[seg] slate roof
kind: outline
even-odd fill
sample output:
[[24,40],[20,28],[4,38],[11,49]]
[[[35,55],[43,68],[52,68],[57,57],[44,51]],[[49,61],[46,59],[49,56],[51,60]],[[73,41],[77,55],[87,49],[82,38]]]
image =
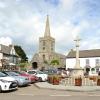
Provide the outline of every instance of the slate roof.
[[[82,58],[97,57],[100,57],[100,49],[93,49],[89,50],[80,50],[79,53],[79,57]],[[72,50],[68,53],[67,58],[75,58],[76,56],[76,51]]]
[[[0,44],[1,48],[0,46],[0,52],[4,54],[11,55],[10,52],[12,48],[11,46],[8,46]],[[17,55],[18,54],[14,55],[17,56]]]
[[0,52],[2,53],[9,54],[10,54],[10,52],[11,48],[7,46],[0,44],[1,48]]

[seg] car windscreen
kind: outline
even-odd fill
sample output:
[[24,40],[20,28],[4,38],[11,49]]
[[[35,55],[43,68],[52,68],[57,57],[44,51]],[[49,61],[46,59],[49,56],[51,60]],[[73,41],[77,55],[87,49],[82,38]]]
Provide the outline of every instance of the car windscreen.
[[37,72],[33,71],[30,71],[27,73],[31,74],[35,74]]
[[0,77],[6,77],[7,75],[1,72],[0,73]]
[[38,74],[45,74],[41,71],[37,71]]
[[22,73],[18,71],[14,71],[15,73],[20,74]]
[[20,75],[14,72],[11,72],[7,71],[9,72],[4,72],[11,76],[18,76]]

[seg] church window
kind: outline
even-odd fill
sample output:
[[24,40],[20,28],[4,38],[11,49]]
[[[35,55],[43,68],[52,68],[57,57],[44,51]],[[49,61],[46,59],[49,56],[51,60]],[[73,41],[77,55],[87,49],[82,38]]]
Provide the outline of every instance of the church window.
[[45,41],[43,41],[43,46],[45,46]]
[[43,55],[43,59],[45,62],[45,55]]
[[52,50],[53,50],[52,46],[51,49]]
[[45,47],[43,47],[43,50],[45,50]]

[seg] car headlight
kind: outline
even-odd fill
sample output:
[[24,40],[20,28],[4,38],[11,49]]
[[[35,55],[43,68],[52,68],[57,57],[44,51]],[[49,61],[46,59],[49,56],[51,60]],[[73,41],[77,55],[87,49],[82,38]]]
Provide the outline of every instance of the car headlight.
[[0,79],[1,82],[5,83],[9,83],[11,82],[3,79]]

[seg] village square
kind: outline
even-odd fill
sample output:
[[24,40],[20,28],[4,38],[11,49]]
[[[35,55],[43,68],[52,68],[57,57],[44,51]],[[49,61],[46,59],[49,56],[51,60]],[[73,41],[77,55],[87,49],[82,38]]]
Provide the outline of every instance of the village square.
[[[30,17],[31,17],[31,10],[29,13],[29,9],[31,6],[31,2],[34,4],[39,2],[35,1],[35,2],[28,0],[30,1],[25,0],[23,8],[21,4],[23,0],[15,0],[13,3],[20,8],[14,11],[19,11],[14,15],[16,15],[15,19],[10,20],[18,25],[19,30],[13,29],[16,27],[9,27],[8,23],[3,23],[7,31],[11,29],[11,32],[16,32],[12,34],[9,33],[7,37],[3,35],[0,35],[0,100],[28,100],[26,99],[35,100],[43,100],[45,99],[50,100],[54,99],[55,100],[61,100],[59,99],[66,100],[64,99],[73,100],[78,100],[82,99],[91,100],[100,100],[100,54],[99,37],[99,33],[88,21],[90,20],[84,20],[80,23],[78,23],[78,19],[74,21],[69,17],[61,17],[61,19],[55,17],[51,13],[47,12],[42,15],[42,10],[39,10],[39,14],[45,17],[45,18],[39,16],[41,23],[38,21],[38,17],[34,17],[33,19],[23,19],[29,16],[25,12],[20,21],[14,22],[19,17],[19,13],[22,8],[24,13],[24,6]],[[43,0],[43,6],[45,3],[49,6],[61,8],[60,5],[58,4],[73,2],[66,0],[69,2],[62,2],[62,0],[51,0],[51,2],[48,0]],[[0,0],[0,9],[6,8]],[[91,30],[89,31],[92,26],[93,27],[93,31],[97,32],[95,37]],[[63,24],[57,24],[64,18]],[[34,29],[34,39],[31,33]],[[56,27],[58,28],[54,28],[53,29],[54,25],[61,25]],[[71,8],[67,5],[69,8],[67,12],[68,14]],[[91,1],[86,4],[88,4],[95,3]],[[60,8],[59,12],[64,12]],[[33,27],[29,28],[32,24],[33,22]],[[20,34],[16,31],[23,32]],[[88,17],[94,18],[92,15]],[[95,27],[99,27],[98,23]],[[88,35],[88,31],[92,33]],[[7,4],[12,4],[12,1]],[[64,6],[63,10],[67,7],[63,5]],[[42,33],[35,33],[37,32],[41,32],[42,29]],[[87,32],[87,35],[82,33]],[[0,27],[0,33],[2,30]],[[54,29],[56,30],[53,34]],[[27,6],[28,3],[30,6]],[[12,36],[13,42],[11,39]],[[0,24],[0,26],[4,26]],[[89,41],[90,36],[91,38]],[[70,22],[73,21],[73,23]],[[28,30],[31,29],[33,30]],[[4,32],[6,35],[5,31]]]

